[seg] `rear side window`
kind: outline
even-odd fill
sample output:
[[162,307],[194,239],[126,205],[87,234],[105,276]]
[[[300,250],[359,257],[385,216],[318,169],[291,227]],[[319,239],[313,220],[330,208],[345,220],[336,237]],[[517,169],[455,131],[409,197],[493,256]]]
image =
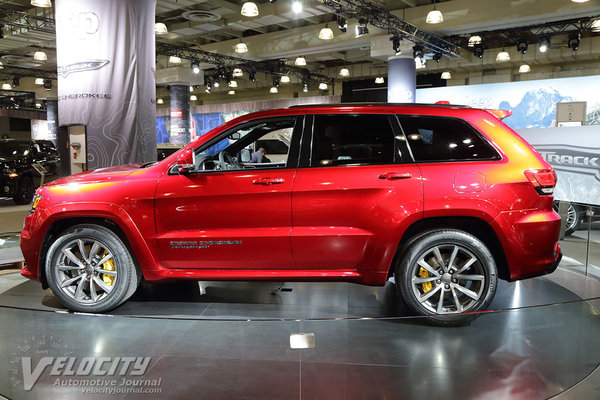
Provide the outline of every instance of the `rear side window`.
[[416,162],[493,160],[500,159],[499,155],[489,142],[478,133],[473,127],[463,120],[453,118],[418,116],[398,116],[403,130]]
[[394,160],[394,152],[395,144],[394,133],[388,115],[376,114],[371,115],[367,114],[357,115],[340,114],[336,115],[315,115],[313,135],[311,165],[316,166],[360,164],[392,164]]

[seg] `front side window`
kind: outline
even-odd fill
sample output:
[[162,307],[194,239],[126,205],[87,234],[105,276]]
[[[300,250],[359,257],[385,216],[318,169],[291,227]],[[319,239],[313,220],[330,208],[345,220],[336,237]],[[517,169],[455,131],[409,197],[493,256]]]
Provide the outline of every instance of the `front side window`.
[[397,116],[416,162],[472,161],[481,160],[495,160],[500,158],[498,154],[488,141],[481,136],[474,128],[465,121],[455,118],[423,116]]
[[326,166],[362,164],[390,164],[394,163],[395,142],[394,133],[388,116],[380,114],[365,114],[359,115],[339,114],[337,115],[315,115],[314,119],[311,162],[311,166]]
[[235,128],[227,132],[226,136],[217,141],[198,148],[195,154],[195,171],[238,170],[248,169],[283,168],[287,167],[290,150],[292,135],[296,120],[295,116],[268,119],[242,124],[239,128]]

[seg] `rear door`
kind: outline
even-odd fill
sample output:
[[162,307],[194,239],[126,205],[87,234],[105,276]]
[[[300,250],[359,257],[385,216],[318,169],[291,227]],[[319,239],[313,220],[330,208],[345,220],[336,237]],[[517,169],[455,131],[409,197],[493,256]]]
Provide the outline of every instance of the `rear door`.
[[422,215],[422,190],[420,172],[409,156],[405,138],[400,129],[395,116],[391,113],[354,114],[350,112],[334,114],[315,113],[307,118],[307,129],[304,136],[299,169],[296,174],[292,196],[292,211],[293,227],[290,239],[295,266],[299,269],[350,270],[369,271],[379,273],[387,272],[399,239],[399,233],[406,224]]

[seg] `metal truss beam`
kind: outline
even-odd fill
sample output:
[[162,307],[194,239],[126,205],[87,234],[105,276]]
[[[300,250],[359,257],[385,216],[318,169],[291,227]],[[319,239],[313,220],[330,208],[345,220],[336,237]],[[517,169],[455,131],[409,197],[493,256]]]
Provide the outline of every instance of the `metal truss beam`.
[[23,30],[26,32],[31,30],[43,32],[51,34],[55,34],[56,30],[55,20],[51,18],[36,16],[21,12],[8,10],[4,9],[0,9],[0,24]]
[[57,79],[57,73],[54,71],[50,71],[38,69],[4,65],[0,70],[0,75],[8,76],[29,77],[33,77],[47,79]]
[[398,36],[421,46],[433,53],[440,53],[451,58],[456,58],[460,57],[458,53],[458,46],[440,37],[420,29],[416,26],[407,22],[392,14],[387,10],[370,1],[362,0],[312,0],[315,2],[327,6],[337,15],[347,18],[351,17],[361,19],[366,19],[369,24],[385,31],[392,36]]
[[8,98],[31,99],[35,99],[35,92],[26,91],[12,90],[0,90],[0,98]]

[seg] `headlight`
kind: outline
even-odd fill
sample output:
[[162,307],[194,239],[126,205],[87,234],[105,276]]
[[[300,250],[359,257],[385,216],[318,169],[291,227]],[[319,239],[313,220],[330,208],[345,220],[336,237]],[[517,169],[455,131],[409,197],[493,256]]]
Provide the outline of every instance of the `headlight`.
[[30,213],[33,213],[37,207],[42,197],[41,195],[37,194],[34,197],[31,210]]

